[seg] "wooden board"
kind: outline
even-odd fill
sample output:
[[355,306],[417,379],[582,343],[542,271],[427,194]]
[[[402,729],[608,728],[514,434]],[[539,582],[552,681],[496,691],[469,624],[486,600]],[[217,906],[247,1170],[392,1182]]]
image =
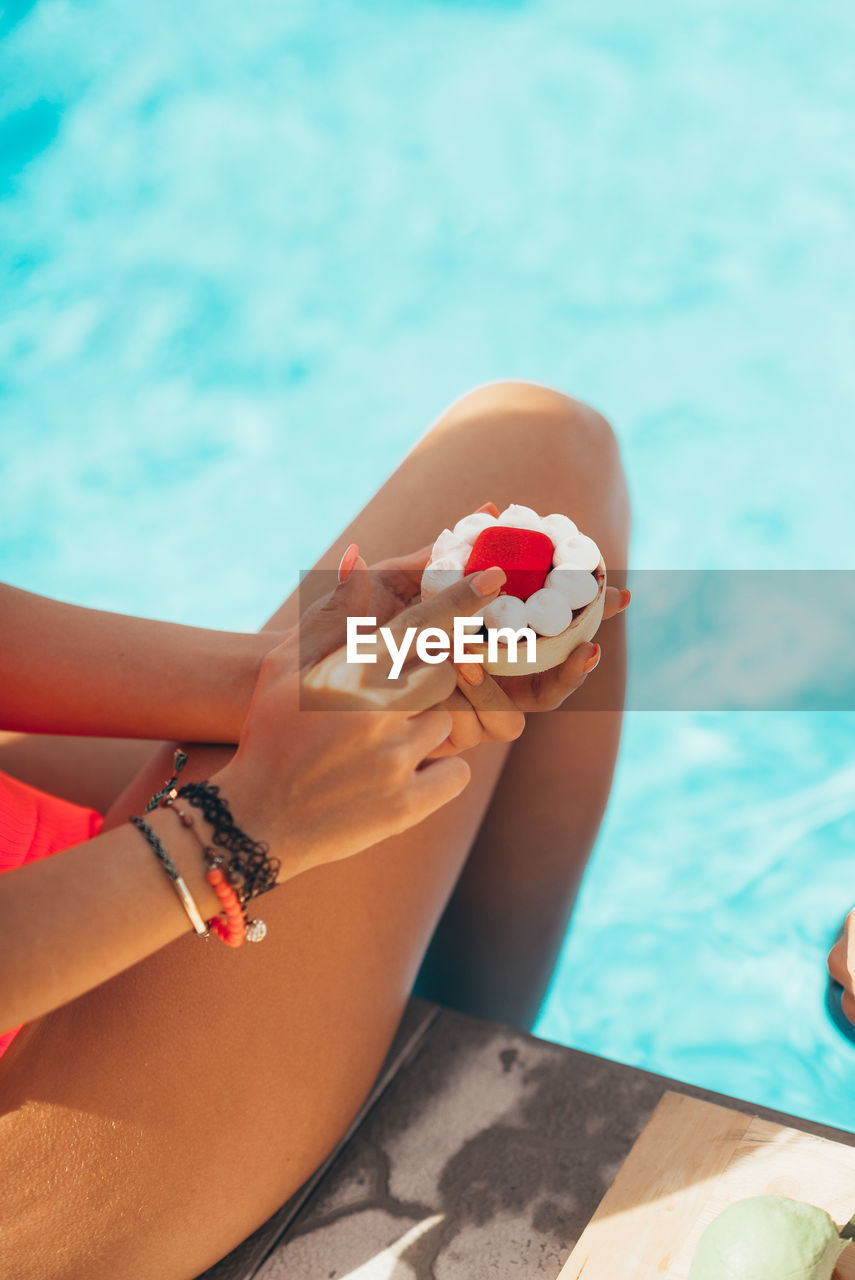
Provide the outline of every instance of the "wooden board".
[[[665,1094],[620,1169],[561,1272],[558,1280],[686,1280],[698,1239],[709,1223],[732,1202],[755,1195],[781,1195],[823,1207],[841,1228],[855,1214],[855,1149],[835,1142],[670,1091]],[[855,1280],[855,1243],[843,1253],[834,1275],[841,1280]]]

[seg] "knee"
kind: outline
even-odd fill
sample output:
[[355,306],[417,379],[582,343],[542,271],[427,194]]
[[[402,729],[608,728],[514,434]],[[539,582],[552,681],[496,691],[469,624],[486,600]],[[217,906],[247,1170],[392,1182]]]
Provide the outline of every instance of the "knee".
[[433,429],[443,444],[472,457],[473,453],[501,455],[517,487],[550,490],[572,479],[574,489],[582,488],[609,505],[612,520],[629,531],[629,502],[618,440],[608,420],[591,406],[547,385],[520,381],[504,380],[477,386],[453,403]]
[[613,458],[619,465],[620,455],[615,433],[606,418],[590,406],[550,386],[522,381],[502,380],[481,385],[467,392],[454,402],[438,422],[435,430],[441,433],[452,431],[488,435],[491,440],[507,446],[520,443],[539,455],[553,460],[571,455],[579,461],[589,457],[599,464]]

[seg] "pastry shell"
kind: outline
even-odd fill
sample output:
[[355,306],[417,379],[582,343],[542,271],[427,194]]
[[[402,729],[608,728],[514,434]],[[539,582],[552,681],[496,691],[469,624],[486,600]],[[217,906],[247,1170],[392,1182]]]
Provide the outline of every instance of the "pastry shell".
[[599,589],[594,600],[578,612],[571,623],[565,630],[554,636],[536,636],[536,655],[533,661],[525,660],[526,646],[524,639],[517,647],[518,661],[511,661],[507,655],[507,647],[500,644],[497,660],[493,662],[487,661],[487,643],[475,643],[468,639],[466,648],[469,655],[483,654],[483,668],[488,674],[503,676],[519,676],[532,674],[550,669],[562,663],[579,644],[593,639],[603,618],[606,586],[606,567],[602,557],[595,572]]

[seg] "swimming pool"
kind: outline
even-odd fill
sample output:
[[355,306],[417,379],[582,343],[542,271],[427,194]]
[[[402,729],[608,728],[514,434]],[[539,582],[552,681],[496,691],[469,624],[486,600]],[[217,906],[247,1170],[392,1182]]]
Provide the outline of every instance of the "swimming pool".
[[[645,568],[852,568],[853,385],[855,150],[855,10],[828,0],[798,11],[763,0],[705,0],[689,9],[670,0],[494,0],[254,5],[251,20],[225,3],[93,0],[81,7],[48,0],[6,7],[0,58],[0,359],[2,507],[0,561],[6,581],[96,606],[232,627],[254,627],[443,407],[472,385],[503,376],[545,381],[594,402],[617,425],[635,503],[634,564]],[[855,1051],[824,1014],[824,956],[845,911],[853,905],[855,726],[851,713],[631,713],[613,801],[537,1031],[542,1035],[817,1119],[855,1129]],[[171,573],[177,545],[193,571]]]

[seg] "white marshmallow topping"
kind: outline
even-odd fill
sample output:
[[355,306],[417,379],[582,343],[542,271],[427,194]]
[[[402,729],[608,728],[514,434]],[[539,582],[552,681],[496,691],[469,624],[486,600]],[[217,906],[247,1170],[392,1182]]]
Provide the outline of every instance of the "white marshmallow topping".
[[528,624],[539,634],[545,636],[554,636],[565,630],[571,624],[573,613],[572,606],[560,592],[552,588],[545,587],[532,594],[524,604]]
[[573,609],[583,608],[597,597],[599,586],[592,573],[559,565],[547,575],[545,586],[558,591],[567,599]]
[[508,595],[500,595],[490,604],[484,607],[480,612],[489,628],[509,627],[517,631],[527,625],[526,605],[519,597]]
[[600,552],[594,541],[578,531],[577,526],[565,515],[554,513],[542,518],[529,507],[511,504],[497,518],[485,512],[471,514],[458,521],[452,529],[444,529],[434,543],[430,560],[422,576],[421,595],[426,599],[461,579],[474,544],[483,529],[493,526],[535,530],[546,534],[553,543],[553,566],[542,588],[524,601],[515,596],[502,595],[480,611],[488,627],[511,627],[518,630],[527,625],[544,637],[557,635],[570,625],[574,610],[584,608],[598,596],[599,584],[592,574],[600,562]]

